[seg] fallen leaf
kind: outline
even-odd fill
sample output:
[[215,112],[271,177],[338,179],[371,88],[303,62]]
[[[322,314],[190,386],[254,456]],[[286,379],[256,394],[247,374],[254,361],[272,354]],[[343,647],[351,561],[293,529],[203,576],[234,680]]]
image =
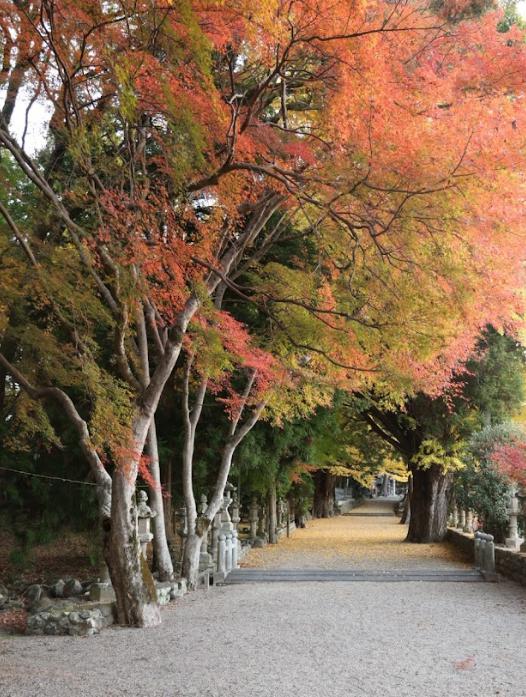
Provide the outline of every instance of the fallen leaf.
[[469,656],[464,659],[461,659],[454,662],[454,666],[456,670],[470,670],[474,668],[476,663],[474,656]]

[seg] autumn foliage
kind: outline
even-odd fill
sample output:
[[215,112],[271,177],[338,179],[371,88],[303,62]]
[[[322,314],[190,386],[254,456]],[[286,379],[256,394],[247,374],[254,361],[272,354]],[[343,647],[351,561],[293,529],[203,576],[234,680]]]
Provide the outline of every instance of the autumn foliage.
[[526,443],[518,438],[510,443],[497,445],[494,450],[491,456],[492,462],[498,471],[507,477],[513,482],[525,487],[526,483]]
[[423,4],[284,2],[162,2],[115,5],[92,2],[4,3],[3,28],[10,41],[5,50],[7,85],[19,66],[24,87],[51,105],[50,128],[57,142],[68,148],[77,183],[61,192],[68,207],[83,206],[87,213],[84,242],[103,265],[107,249],[114,263],[133,269],[135,292],[150,298],[160,327],[169,327],[205,274],[224,266],[223,255],[262,198],[273,194],[297,231],[317,239],[319,264],[291,258],[286,269],[258,262],[261,272],[253,297],[264,301],[279,326],[283,319],[282,295],[296,313],[304,336],[283,330],[294,345],[318,347],[321,364],[352,385],[364,375],[439,391],[455,366],[467,356],[479,329],[488,322],[512,327],[520,313],[523,142],[524,110],[520,107],[526,69],[521,32],[497,33],[498,11],[451,24],[445,18],[465,10],[455,6],[432,11]]
[[[149,460],[143,452],[159,402],[186,355],[190,360],[189,391],[210,390],[234,424],[244,409],[279,423],[311,413],[337,390],[377,388],[398,398],[419,391],[438,396],[471,352],[481,329],[490,323],[514,333],[522,322],[524,274],[524,179],[526,47],[520,29],[497,32],[501,11],[472,2],[334,2],[326,0],[126,0],[116,3],[93,0],[0,0],[3,105],[0,120],[0,144],[4,177],[0,189],[1,274],[1,366],[33,400],[57,399],[70,417],[96,475],[109,462],[129,477],[122,496],[132,497],[134,479]],[[47,146],[35,154],[26,132],[36,103]],[[56,436],[43,408],[19,416],[47,438]]]

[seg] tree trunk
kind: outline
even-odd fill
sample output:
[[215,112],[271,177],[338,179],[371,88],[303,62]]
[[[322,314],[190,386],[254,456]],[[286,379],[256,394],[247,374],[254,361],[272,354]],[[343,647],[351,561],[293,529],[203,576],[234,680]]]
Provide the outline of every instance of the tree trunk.
[[173,565],[169,550],[165,524],[164,505],[162,493],[161,479],[155,419],[152,418],[146,444],[146,452],[150,459],[149,469],[152,477],[152,482],[149,488],[149,495],[150,507],[156,514],[152,521],[155,568],[159,575],[159,580],[164,581],[170,580],[173,576]]
[[270,489],[268,498],[269,512],[269,543],[273,544],[277,544],[278,541],[277,536],[277,497],[276,486],[275,482],[273,482]]
[[104,552],[112,583],[116,595],[117,619],[119,624],[138,627],[146,627],[158,625],[161,621],[155,583],[147,564],[140,551],[137,529],[137,514],[135,500],[135,479],[121,466],[114,473],[112,490],[111,519],[106,518],[104,522],[105,539]]
[[187,586],[189,590],[195,590],[198,585],[199,564],[201,548],[203,537],[194,530],[189,530],[185,541],[183,557],[182,574],[187,582]]
[[15,66],[10,75],[5,95],[5,100],[2,109],[1,115],[6,125],[9,126],[15,107],[18,95],[21,89],[24,78],[29,66],[28,61],[17,61]]
[[315,487],[313,505],[313,517],[318,518],[325,518],[333,516],[334,491],[335,485],[335,477],[326,470],[317,470],[314,474],[314,479]]
[[444,539],[447,531],[448,497],[452,479],[451,474],[444,474],[441,468],[436,465],[425,470],[415,467],[412,471],[413,484],[410,503],[411,513],[407,541],[419,543],[439,542]]
[[164,465],[161,478],[161,482],[164,489],[167,493],[167,496],[163,503],[165,522],[165,527],[169,548],[173,545],[174,535],[175,532],[173,526],[173,501],[172,478],[172,463],[171,458]]
[[383,477],[382,483],[381,496],[386,497],[389,495],[389,478],[387,474],[384,474]]

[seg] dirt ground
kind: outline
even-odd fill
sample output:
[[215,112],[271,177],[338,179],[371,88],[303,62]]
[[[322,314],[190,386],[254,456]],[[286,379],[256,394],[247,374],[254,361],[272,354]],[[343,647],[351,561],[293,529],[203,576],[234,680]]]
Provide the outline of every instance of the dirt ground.
[[3,531],[0,535],[0,582],[9,584],[15,579],[21,583],[26,584],[42,582],[51,578],[59,578],[66,575],[85,580],[92,577],[97,568],[97,563],[95,547],[86,534],[67,532],[46,544],[37,545],[31,548],[26,559],[21,559],[20,565],[12,557],[12,552],[17,549],[17,543],[15,537]]
[[3,530],[0,534],[0,584],[6,586],[10,591],[11,599],[7,606],[0,609],[0,634],[11,633],[24,633],[26,625],[27,614],[21,593],[30,585],[36,583],[50,583],[60,578],[72,577],[82,581],[86,581],[96,576],[99,562],[94,545],[86,534],[67,532],[48,543],[34,546],[25,555],[16,554],[18,547],[15,537]]

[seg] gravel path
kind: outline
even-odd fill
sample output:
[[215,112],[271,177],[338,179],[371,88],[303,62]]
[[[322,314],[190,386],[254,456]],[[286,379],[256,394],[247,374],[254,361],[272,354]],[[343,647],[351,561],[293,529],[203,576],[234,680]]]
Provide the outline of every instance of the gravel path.
[[[283,583],[228,586],[190,594],[164,610],[162,626],[149,630],[112,629],[89,639],[62,637],[12,637],[0,641],[0,696],[7,697],[287,697],[526,697],[526,592],[515,584],[417,583]],[[359,518],[348,517],[340,525],[352,527]],[[387,540],[392,520],[385,518]],[[377,526],[379,519],[369,519],[372,526]],[[392,542],[386,542],[384,550],[391,549]],[[300,536],[298,531],[298,547],[303,550]],[[267,548],[274,559],[275,550]]]

